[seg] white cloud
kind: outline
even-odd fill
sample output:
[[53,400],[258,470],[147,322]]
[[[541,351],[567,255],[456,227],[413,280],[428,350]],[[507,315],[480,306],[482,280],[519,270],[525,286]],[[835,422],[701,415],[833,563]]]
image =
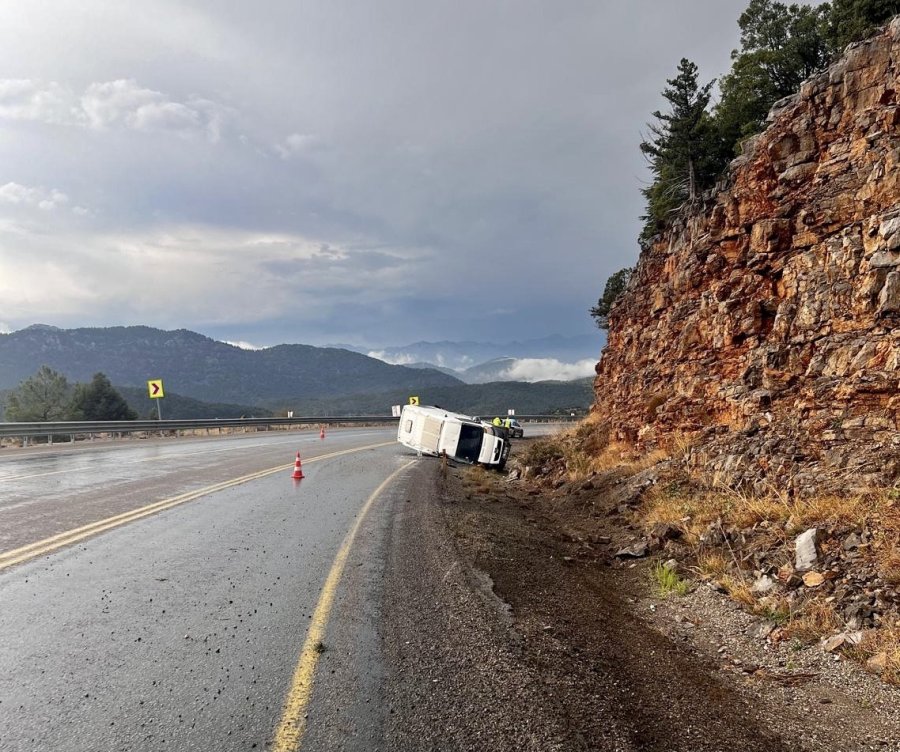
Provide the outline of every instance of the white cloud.
[[69,202],[69,197],[64,193],[56,189],[47,189],[40,187],[29,187],[12,181],[0,186],[0,202],[20,206],[36,207],[45,211],[51,211]]
[[97,129],[103,129],[119,126],[143,132],[170,132],[184,134],[203,132],[213,141],[218,141],[227,109],[207,99],[194,98],[184,102],[174,101],[161,92],[140,86],[134,79],[120,79],[114,81],[90,84],[79,102],[88,126]]
[[89,84],[81,95],[57,82],[44,82],[28,79],[0,79],[0,119],[31,121],[53,124],[84,127],[95,130],[118,128],[144,132],[167,132],[182,135],[203,134],[212,142],[219,142],[225,122],[234,114],[232,110],[209,99],[192,97],[183,102],[175,100],[164,93],[142,86],[135,79],[120,79]]
[[90,84],[80,100],[80,105],[88,125],[94,128],[104,128],[128,122],[141,108],[158,102],[164,98],[161,93],[138,86],[134,80],[122,79],[108,82]]
[[252,343],[240,340],[238,341],[230,341],[226,340],[225,343],[233,346],[243,350],[256,351],[266,349],[265,347],[253,344]]
[[368,357],[371,357],[393,365],[408,365],[417,362],[413,356],[406,354],[399,354],[391,355],[383,350],[372,350],[367,353]]
[[551,358],[544,359],[518,359],[510,368],[504,372],[504,379],[531,382],[550,380],[559,380],[566,381],[590,376],[595,373],[596,359],[587,359],[572,363],[567,363]]
[[5,323],[4,322],[0,322],[0,334],[10,334],[12,331],[11,327]]
[[51,123],[64,123],[72,120],[72,94],[55,82],[43,83],[27,79],[0,79],[0,118],[9,120],[32,121]]

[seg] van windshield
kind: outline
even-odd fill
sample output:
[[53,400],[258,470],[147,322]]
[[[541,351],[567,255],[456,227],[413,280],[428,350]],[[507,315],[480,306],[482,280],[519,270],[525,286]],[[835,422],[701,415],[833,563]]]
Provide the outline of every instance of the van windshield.
[[455,456],[460,459],[470,462],[477,462],[480,454],[484,431],[481,426],[462,424]]

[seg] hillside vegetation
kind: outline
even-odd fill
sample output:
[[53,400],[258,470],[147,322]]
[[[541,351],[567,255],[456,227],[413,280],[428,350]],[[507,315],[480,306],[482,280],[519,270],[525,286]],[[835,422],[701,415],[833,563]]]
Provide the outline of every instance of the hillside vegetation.
[[347,350],[299,345],[282,345],[259,351],[246,351],[187,330],[166,331],[139,326],[63,330],[45,326],[33,326],[10,334],[0,335],[0,388],[11,390],[45,364],[74,381],[87,381],[98,371],[104,372],[115,385],[143,388],[148,379],[163,378],[167,391],[204,401],[245,405],[256,405],[290,396],[317,398],[384,391],[394,388],[409,390],[460,384],[457,378],[435,371],[396,366]]

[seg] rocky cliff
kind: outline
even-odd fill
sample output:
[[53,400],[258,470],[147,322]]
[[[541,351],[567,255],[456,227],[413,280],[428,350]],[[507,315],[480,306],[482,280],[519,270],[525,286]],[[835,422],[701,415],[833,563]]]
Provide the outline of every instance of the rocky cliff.
[[798,94],[775,105],[766,131],[752,140],[731,167],[727,179],[643,251],[631,284],[610,315],[609,343],[596,370],[594,415],[609,427],[614,437],[643,446],[689,445],[688,460],[729,483],[748,485],[759,491],[787,488],[802,495],[823,490],[854,490],[893,483],[900,474],[900,110],[900,18],[873,39],[850,47],[840,61],[804,84]]

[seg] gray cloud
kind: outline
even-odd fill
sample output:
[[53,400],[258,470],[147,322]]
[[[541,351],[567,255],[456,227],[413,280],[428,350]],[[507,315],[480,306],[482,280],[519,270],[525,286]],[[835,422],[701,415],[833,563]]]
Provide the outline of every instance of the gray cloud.
[[47,0],[0,8],[0,175],[0,320],[15,328],[40,320],[59,325],[139,323],[195,328],[223,339],[258,343],[347,341],[374,347],[418,339],[506,339],[592,331],[587,309],[595,302],[607,275],[634,260],[645,168],[636,144],[680,56],[695,58],[707,79],[726,70],[744,0],[513,2],[269,2],[263,6],[160,0],[152,8],[90,0],[71,7]]

